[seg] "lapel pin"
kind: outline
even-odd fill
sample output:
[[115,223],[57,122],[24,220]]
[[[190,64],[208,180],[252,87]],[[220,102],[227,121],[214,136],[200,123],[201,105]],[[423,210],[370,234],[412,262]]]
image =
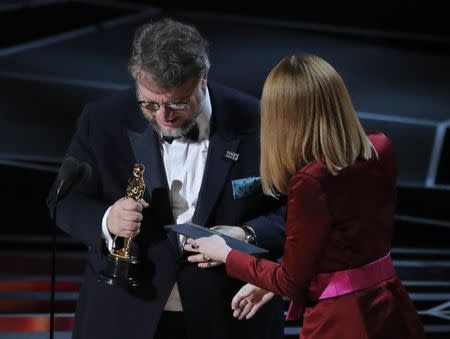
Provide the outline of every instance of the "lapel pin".
[[239,154],[231,151],[226,151],[225,158],[232,159],[230,160],[237,161],[239,157]]

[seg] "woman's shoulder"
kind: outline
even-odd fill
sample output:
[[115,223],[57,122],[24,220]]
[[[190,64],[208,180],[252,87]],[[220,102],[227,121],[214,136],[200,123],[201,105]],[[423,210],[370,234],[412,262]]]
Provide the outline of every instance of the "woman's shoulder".
[[291,177],[290,181],[290,185],[289,185],[291,189],[301,184],[320,184],[323,178],[327,177],[330,173],[324,165],[318,160],[314,160],[305,165],[301,168]]
[[[305,165],[296,172],[291,178],[290,182],[290,186],[294,186],[300,181],[315,181],[319,183],[327,179],[332,175],[322,161],[317,160],[313,160]],[[374,159],[388,159],[394,156],[394,150],[392,142],[386,134],[382,132],[371,132],[366,134],[368,138],[372,144],[378,156]],[[348,167],[351,169],[357,165],[353,165]]]
[[384,150],[388,148],[388,149],[392,149],[393,147],[392,142],[388,136],[385,133],[381,132],[369,132],[371,133],[367,133],[367,136],[370,141],[377,152],[383,151]]

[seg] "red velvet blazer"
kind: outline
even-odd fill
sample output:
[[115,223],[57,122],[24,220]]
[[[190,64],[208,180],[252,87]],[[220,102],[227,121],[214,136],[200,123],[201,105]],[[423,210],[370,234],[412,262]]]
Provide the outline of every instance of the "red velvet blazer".
[[347,332],[349,338],[422,338],[423,331],[415,308],[397,277],[385,282],[372,291],[367,289],[336,298],[317,301],[308,300],[307,290],[309,282],[317,273],[331,272],[355,268],[376,260],[389,252],[394,225],[394,214],[396,203],[396,163],[392,144],[383,133],[368,135],[378,155],[368,160],[359,160],[334,176],[316,160],[300,169],[291,179],[289,184],[285,248],[281,264],[263,259],[259,259],[234,250],[227,257],[226,268],[229,275],[310,306],[306,308],[303,323],[302,338],[343,338]]

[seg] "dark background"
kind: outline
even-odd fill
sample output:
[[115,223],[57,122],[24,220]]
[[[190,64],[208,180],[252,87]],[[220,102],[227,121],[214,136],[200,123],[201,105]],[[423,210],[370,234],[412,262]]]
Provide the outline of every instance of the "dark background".
[[[397,225],[392,251],[397,271],[416,304],[430,338],[448,338],[450,331],[449,319],[443,315],[450,305],[449,245],[450,213],[449,207],[450,169],[450,34],[447,11],[431,2],[412,5],[376,2],[354,4],[295,1],[262,2],[253,4],[235,1],[204,4],[193,2],[141,1],[0,1],[0,178],[3,195],[0,243],[0,338],[39,338],[48,335],[50,253],[54,245],[57,250],[57,327],[60,338],[68,337],[84,261],[85,248],[58,230],[56,245],[52,240],[53,226],[44,202],[50,185],[54,179],[72,134],[75,121],[84,104],[93,99],[126,88],[132,83],[126,69],[133,32],[142,23],[164,16],[170,16],[196,25],[211,44],[211,79],[259,96],[267,73],[285,55],[299,51],[314,52],[330,62],[344,78],[365,129],[383,131],[393,139],[399,164]],[[298,323],[286,323],[286,337],[298,337]]]

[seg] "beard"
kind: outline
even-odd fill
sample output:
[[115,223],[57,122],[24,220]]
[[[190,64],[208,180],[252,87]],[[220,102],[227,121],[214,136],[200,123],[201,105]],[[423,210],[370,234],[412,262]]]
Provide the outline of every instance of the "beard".
[[196,113],[196,114],[193,118],[186,121],[185,122],[181,127],[168,131],[162,128],[161,127],[153,117],[149,117],[145,115],[144,115],[156,132],[162,136],[173,137],[178,138],[176,137],[181,137],[187,134],[192,129],[195,124],[195,121],[198,115],[198,113]]
[[154,129],[159,135],[169,137],[175,137],[175,138],[184,136],[190,132],[192,128],[196,125],[196,120],[201,113],[204,108],[205,102],[205,98],[204,98],[197,107],[195,113],[192,118],[184,122],[182,126],[178,128],[168,131],[164,129],[159,125],[154,117],[150,114],[146,114],[142,111],[144,116],[149,122]]

